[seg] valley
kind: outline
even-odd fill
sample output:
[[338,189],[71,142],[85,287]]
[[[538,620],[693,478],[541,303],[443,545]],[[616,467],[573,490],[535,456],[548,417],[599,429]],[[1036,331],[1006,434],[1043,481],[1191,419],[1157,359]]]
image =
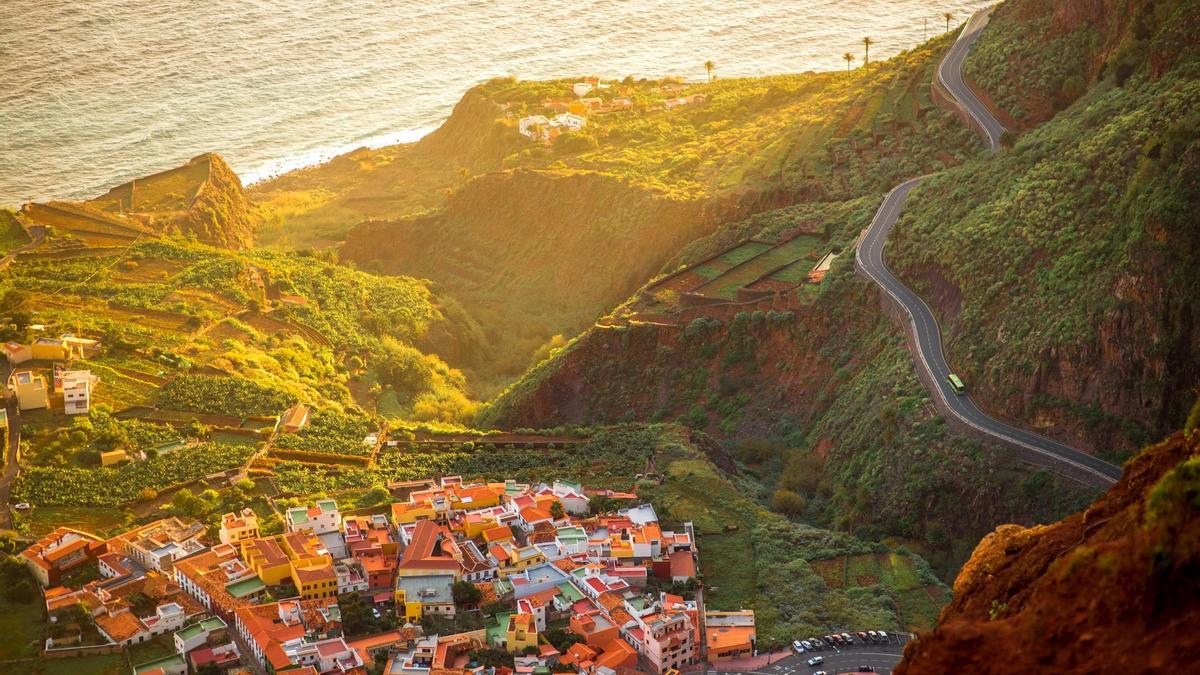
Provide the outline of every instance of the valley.
[[[750,651],[782,655],[797,637],[876,628],[904,635],[880,663],[904,672],[941,672],[978,644],[977,672],[1000,672],[1005,641],[1082,640],[1118,662],[1118,627],[1141,621],[1167,644],[1151,651],[1157,666],[1182,658],[1188,647],[1168,637],[1194,623],[1193,607],[1163,589],[1195,584],[1185,538],[1197,519],[1191,474],[1200,417],[1200,331],[1195,330],[1200,216],[1200,54],[1186,29],[1197,10],[1182,0],[1056,4],[1009,0],[910,50],[851,70],[755,78],[490,80],[468,91],[442,127],[416,143],[354,152],[247,187],[215,152],[80,202],[31,203],[0,215],[0,325],[7,403],[0,428],[8,442],[0,565],[10,588],[3,602],[36,629],[0,656],[0,672],[57,672],[44,664],[111,673],[117,654],[131,664],[175,658],[165,635],[142,649],[107,632],[130,617],[151,636],[164,604],[97,591],[143,527],[188,528],[200,578],[222,571],[229,607],[205,605],[205,583],[178,577],[177,597],[192,618],[244,622],[241,610],[297,601],[362,618],[323,635],[302,631],[305,646],[375,635],[387,649],[359,654],[363,673],[388,672],[431,636],[472,645],[462,670],[523,667],[592,672],[586,662],[667,663],[629,627],[660,609],[697,630],[696,655],[732,672]],[[415,601],[383,573],[411,558],[428,536],[438,541],[422,563],[453,567],[442,601]],[[87,551],[82,570],[50,584],[35,567],[65,536]],[[255,672],[301,663],[296,654],[272,655],[240,624],[227,637]],[[1104,668],[1101,656],[1031,647],[1018,659],[1027,667]],[[342,515],[309,551],[297,541],[296,509],[319,521],[329,502]],[[536,563],[572,576],[571,588],[524,600]],[[57,593],[97,594],[92,619],[59,613]],[[745,654],[699,628],[710,621],[755,635]],[[306,571],[328,568],[337,591],[309,597]],[[250,512],[255,543],[225,541]],[[294,583],[267,569],[280,545]],[[693,562],[676,561],[664,542],[642,541],[669,534]],[[350,549],[365,530],[379,530],[369,553]],[[621,625],[614,643],[593,635],[607,622]],[[69,654],[36,642],[71,641]]]

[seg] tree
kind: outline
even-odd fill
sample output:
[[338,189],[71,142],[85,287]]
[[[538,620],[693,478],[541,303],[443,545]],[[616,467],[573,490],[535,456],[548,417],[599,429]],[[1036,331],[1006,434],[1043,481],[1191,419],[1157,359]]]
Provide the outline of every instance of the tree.
[[551,504],[549,511],[551,515],[555,520],[561,520],[564,516],[564,509],[560,501],[556,501]]
[[946,32],[948,32],[950,28],[950,23],[954,17],[951,12],[944,12],[943,16],[946,22]]
[[864,37],[862,40],[865,49],[864,60],[864,67],[869,63],[869,47],[873,44],[873,40],[869,37]]
[[704,65],[709,77],[709,82],[713,81],[713,72],[716,66],[714,62],[710,60],[707,60]]
[[611,498],[603,495],[595,495],[589,498],[589,510],[592,515],[597,515],[609,512],[616,509],[618,503]]
[[454,601],[458,604],[474,604],[479,602],[482,598],[482,592],[473,584],[465,580],[461,580],[453,583],[451,590]]
[[842,58],[846,61],[847,65],[847,70],[849,71],[852,63],[855,57],[852,53],[848,52],[844,54]]

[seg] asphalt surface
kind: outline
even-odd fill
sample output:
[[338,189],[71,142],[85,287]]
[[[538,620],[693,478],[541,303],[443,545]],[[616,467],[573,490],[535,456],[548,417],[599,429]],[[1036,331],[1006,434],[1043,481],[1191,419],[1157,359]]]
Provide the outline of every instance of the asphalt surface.
[[[1081,483],[1107,488],[1120,478],[1122,469],[1086,453],[996,419],[983,412],[967,394],[956,395],[945,379],[952,372],[945,359],[940,328],[928,305],[889,271],[884,260],[884,246],[892,228],[900,216],[909,193],[922,181],[923,177],[900,184],[888,194],[875,216],[857,250],[856,264],[859,270],[875,282],[905,310],[915,336],[917,366],[925,371],[933,385],[931,394],[960,422],[1019,452],[1023,459]],[[961,72],[964,58],[986,24],[988,10],[981,10],[972,17],[938,69],[939,80],[971,117],[978,121],[986,143],[991,150],[997,147],[1004,128],[963,82]],[[969,391],[972,383],[964,382]]]
[[[793,652],[788,656],[750,673],[728,673],[721,671],[707,671],[706,675],[810,675],[815,672],[824,671],[832,674],[858,671],[859,666],[869,666],[874,668],[875,672],[885,675],[889,675],[901,659],[904,645],[909,639],[909,635],[890,635],[890,642],[886,644],[857,644],[846,647],[826,647],[822,651],[799,654]],[[823,663],[813,666],[808,666],[807,661],[816,655],[824,658]]]

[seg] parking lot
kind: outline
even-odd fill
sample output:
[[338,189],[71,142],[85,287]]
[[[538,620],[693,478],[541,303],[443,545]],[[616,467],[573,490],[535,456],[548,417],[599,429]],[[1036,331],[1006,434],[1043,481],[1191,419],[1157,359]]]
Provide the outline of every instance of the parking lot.
[[[754,671],[738,673],[709,670],[707,675],[809,675],[823,670],[832,675],[838,673],[855,672],[862,666],[871,666],[877,673],[889,675],[900,659],[905,645],[912,637],[907,634],[891,634],[887,643],[873,643],[863,644],[856,638],[853,645],[832,647],[826,646],[823,650],[798,654],[793,651],[773,662]],[[823,663],[809,667],[806,661],[815,656],[823,657]]]

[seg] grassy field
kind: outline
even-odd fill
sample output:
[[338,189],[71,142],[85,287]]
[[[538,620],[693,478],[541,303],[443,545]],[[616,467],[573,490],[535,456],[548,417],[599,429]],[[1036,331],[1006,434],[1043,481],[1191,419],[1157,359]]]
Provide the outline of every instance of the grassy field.
[[[0,660],[23,658],[37,655],[39,651],[39,643],[43,636],[44,620],[42,606],[39,599],[27,604],[14,603],[0,596],[0,635],[4,635],[0,642]],[[0,673],[4,667],[0,664]]]
[[19,664],[14,670],[5,671],[4,666],[0,665],[0,673],[6,672],[25,675],[125,675],[129,670],[129,665],[123,652],[113,654],[71,658],[39,660],[35,662]]
[[15,521],[19,528],[33,538],[45,535],[57,527],[63,526],[103,535],[107,533],[118,531],[129,524],[129,515],[123,509],[93,506],[36,506],[25,515],[17,515]]

